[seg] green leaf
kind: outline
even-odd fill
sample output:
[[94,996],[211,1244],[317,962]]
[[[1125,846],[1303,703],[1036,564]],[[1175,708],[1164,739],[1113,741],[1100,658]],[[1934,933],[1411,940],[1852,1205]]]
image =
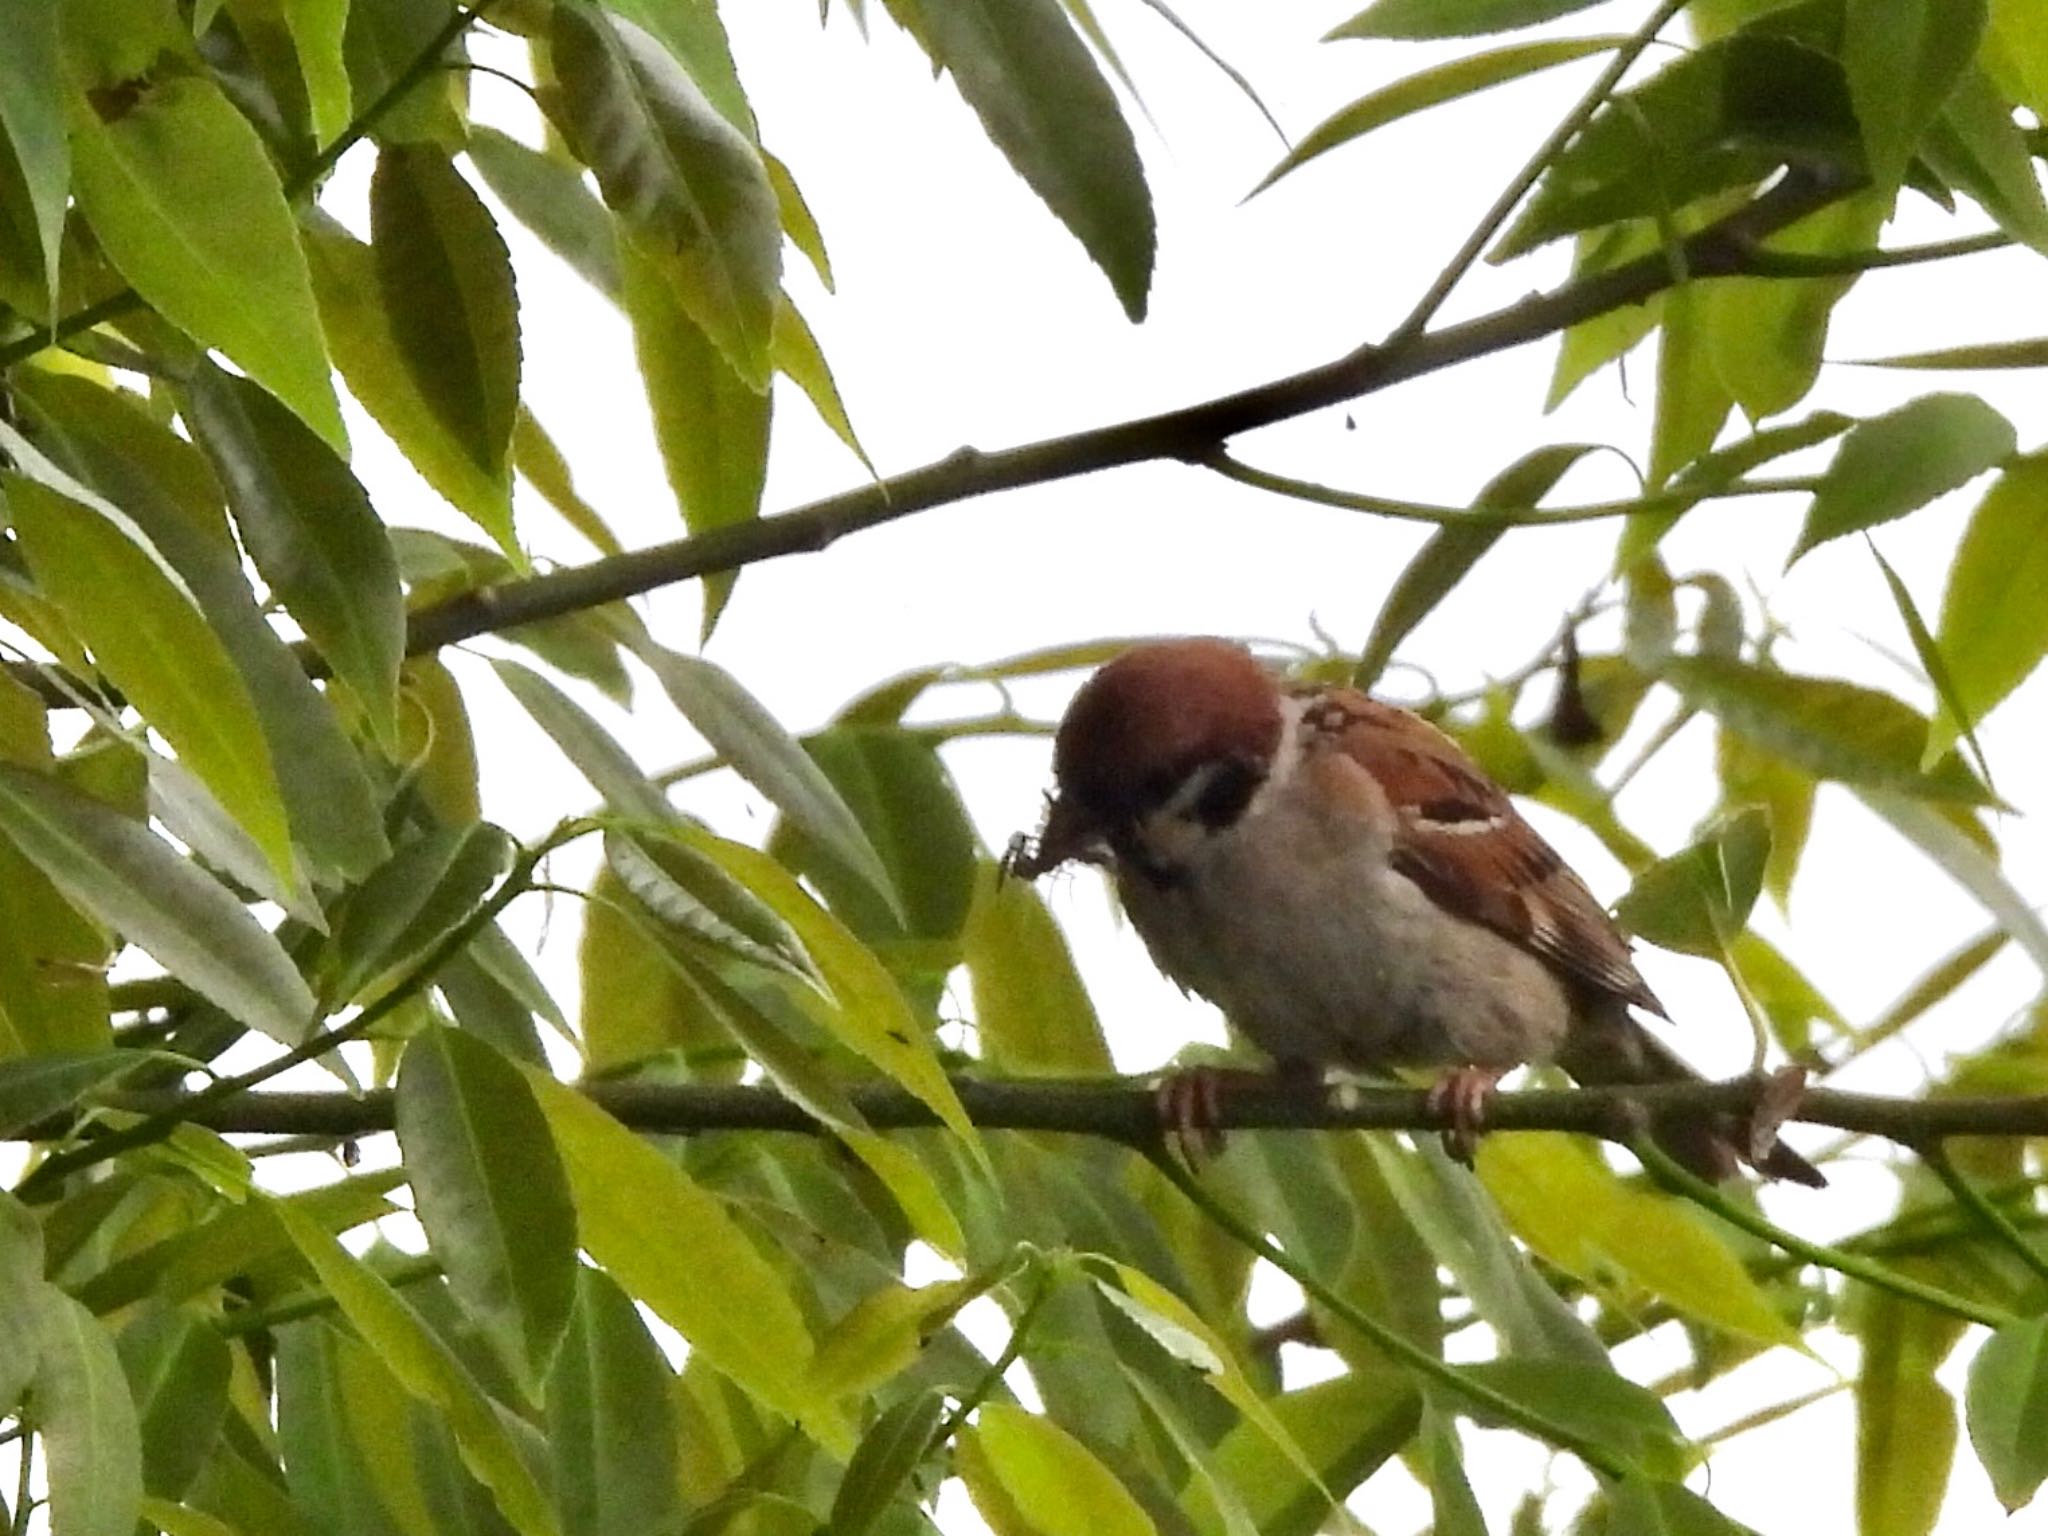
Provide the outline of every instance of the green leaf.
[[321,992],[334,1004],[375,1002],[399,982],[439,943],[473,913],[511,867],[517,845],[503,830],[483,822],[459,827],[440,827],[399,848],[388,862],[350,893],[320,966]]
[[854,453],[871,477],[879,479],[879,474],[858,439],[826,359],[810,327],[792,301],[782,294],[778,300],[771,342],[771,357],[777,372],[795,382],[833,433]]
[[1606,1536],[1758,1536],[1751,1528],[1729,1519],[1705,1500],[1676,1482],[1654,1481],[1639,1475],[1629,1475],[1614,1486],[1607,1496]]
[[1860,424],[1847,435],[1815,493],[1791,561],[1828,540],[1894,520],[1959,487],[2008,458],[2015,451],[2015,433],[2011,423],[1976,396],[1935,393]]
[[7,474],[3,484],[16,533],[39,584],[89,646],[100,669],[178,752],[183,763],[208,785],[289,886],[298,880],[285,806],[267,741],[247,688],[187,587],[134,522],[106,504],[88,505],[17,474]]
[[1923,754],[1923,766],[1930,766],[1954,748],[1954,737],[1939,741],[1936,726],[1943,719],[1962,721],[1962,734],[1971,756],[1988,787],[1994,787],[1988,762],[1960,697],[1945,658],[1905,584],[1866,533],[1865,541],[1885,580],[1919,662],[1934,689],[1939,706]]
[[1912,1303],[1874,1290],[1864,1295],[1855,1329],[1862,1347],[1862,1364],[1856,1380],[1856,1502],[1858,1536],[1926,1536],[1933,1530],[1947,1491],[1959,1425],[1954,1400],[1934,1374],[1955,1344],[1961,1325]]
[[328,355],[292,215],[259,136],[209,77],[182,72],[144,78],[138,95],[126,97],[133,83],[94,75],[74,60],[73,85],[80,94],[71,116],[76,196],[96,238],[122,276],[164,317],[205,345],[219,349],[290,408],[340,453],[348,442],[329,375]]
[[1980,502],[1963,534],[1950,569],[1934,642],[1946,663],[1955,698],[1945,702],[1930,731],[1926,752],[1935,754],[1946,749],[2013,691],[2048,655],[2048,605],[2039,600],[2048,587],[2048,455],[2033,455],[2011,463]]
[[1484,1518],[1465,1473],[1461,1446],[1455,1424],[1437,1412],[1426,1413],[1421,1437],[1433,1507],[1432,1536],[1487,1536]]
[[[355,745],[300,661],[269,624],[253,595],[223,509],[221,489],[197,448],[151,418],[135,397],[75,377],[36,372],[15,387],[28,405],[35,436],[77,476],[110,500],[140,528],[185,586],[241,675],[254,706],[276,771],[297,850],[317,881],[358,877],[388,855],[377,797]],[[21,467],[63,491],[69,484],[46,476],[32,448],[14,446]]]
[[777,199],[783,230],[790,241],[812,264],[821,284],[828,293],[836,291],[830,260],[823,239],[822,232],[787,166],[774,155],[764,151],[763,156]]
[[[1701,456],[1674,478],[1670,490],[1704,497],[1738,481],[1766,463],[1837,436],[1856,424],[1851,417],[1821,410],[1797,422],[1763,430]],[[1655,547],[1695,502],[1689,501],[1677,509],[1632,514],[1626,520],[1613,567],[1619,573],[1626,573],[1644,554]],[[1695,577],[1692,584],[1708,592],[1708,577]]]
[[1899,187],[1920,137],[1940,111],[1964,69],[1971,63],[1988,17],[1984,0],[1850,0],[1844,11],[1842,55],[1873,181],[1885,193]]
[[235,1019],[285,1043],[298,1043],[312,1026],[317,1011],[314,997],[280,945],[226,889],[141,825],[52,779],[0,764],[0,826],[76,905],[122,935]]
[[531,1383],[544,1379],[568,1325],[576,1288],[576,1221],[567,1182],[543,1117],[519,1069],[488,1044],[438,1025],[413,1038],[405,1052],[396,1085],[395,1125],[422,1224],[457,1298]]
[[144,1490],[142,1444],[135,1405],[114,1344],[105,1327],[78,1303],[50,1285],[37,1295],[34,1324],[38,1361],[34,1383],[37,1428],[45,1450],[53,1536],[133,1536]]
[[[773,398],[752,385],[728,364],[726,354],[688,314],[677,285],[680,258],[654,251],[638,240],[621,244],[624,300],[668,481],[693,535],[758,518],[765,479]],[[735,583],[734,571],[705,577],[702,635],[707,640]]]
[[514,216],[597,291],[618,304],[622,282],[612,216],[585,182],[583,168],[566,157],[531,148],[486,123],[470,124],[467,154],[486,184]]
[[746,133],[735,127],[655,38],[628,21],[606,19],[570,5],[554,10],[552,56],[558,83],[548,94],[551,111],[629,235],[665,258],[662,264],[678,303],[751,390],[765,390],[769,376],[769,344],[781,268],[781,234],[776,198],[760,153]]
[[2048,207],[2035,176],[2029,144],[2012,117],[2011,107],[1981,73],[1973,68],[1964,72],[1939,119],[1926,134],[1920,154],[1936,175],[1976,200],[2009,235],[2039,251],[2048,251]]
[[58,62],[58,9],[44,0],[0,0],[0,34],[9,38],[9,47],[0,51],[0,123],[20,173],[38,234],[48,305],[54,311],[57,299],[60,248],[71,181],[71,154],[66,133],[64,100]]
[[984,1402],[972,1427],[962,1432],[956,1443],[956,1466],[979,1512],[998,1536],[1155,1536],[1156,1526],[1121,1481],[1080,1441],[1058,1425],[1006,1403]]
[[661,926],[761,968],[808,984],[815,976],[810,961],[791,930],[767,904],[700,850],[678,837],[607,833],[605,848],[607,866],[645,911]]
[[[1608,52],[1625,40],[1611,36],[1581,39],[1558,39],[1512,46],[1473,55],[1427,69],[1375,91],[1340,109],[1303,135],[1248,196],[1255,196],[1303,165],[1332,150],[1363,137],[1381,127],[1437,105],[1483,91],[1488,88],[1597,53]],[[1439,4],[1431,9],[1441,11],[1450,8]]]
[[2048,1440],[2039,1431],[2048,1413],[2048,1318],[2036,1317],[2000,1327],[1983,1345],[1970,1366],[1965,1398],[1969,1436],[1999,1499],[2009,1513],[2030,1503],[2048,1471]]
[[583,1268],[576,1273],[576,1304],[548,1386],[546,1430],[553,1455],[555,1501],[565,1530],[580,1536],[629,1536],[681,1530],[685,1523],[679,1483],[677,1414],[672,1392],[674,1375],[627,1295],[604,1274]]
[[[1351,679],[1353,686],[1370,690],[1400,645],[1507,531],[1505,526],[1448,524],[1439,527],[1398,575],[1379,612]],[[1578,460],[1594,449],[1590,444],[1551,445],[1532,451],[1492,479],[1474,501],[1474,510],[1534,507]]]
[[186,380],[184,398],[195,436],[211,455],[250,556],[270,588],[364,709],[381,741],[395,743],[398,675],[405,648],[405,602],[390,541],[360,482],[326,444],[250,382],[204,366]]
[[680,654],[643,639],[635,648],[674,704],[720,756],[848,874],[864,883],[892,911],[901,907],[885,865],[847,804],[822,770],[776,719],[724,669],[706,659]]
[[198,1474],[222,1428],[228,1405],[231,1360],[229,1347],[218,1330],[190,1312],[168,1309],[145,1313],[123,1329],[116,1346],[133,1395],[142,1448],[144,1486],[150,1494],[174,1498],[181,1496]]
[[1679,1201],[1625,1184],[1582,1141],[1559,1132],[1487,1139],[1478,1149],[1478,1175],[1517,1232],[1538,1254],[1596,1288],[1621,1284],[1657,1295],[1685,1314],[1735,1334],[1769,1344],[1797,1344],[1799,1334],[1778,1313],[1732,1251]]
[[509,476],[494,475],[478,465],[442,420],[402,353],[393,321],[379,289],[376,258],[371,248],[316,212],[308,216],[306,243],[314,288],[336,362],[350,390],[432,488],[511,555],[516,556]]
[[419,394],[475,466],[496,483],[509,479],[508,454],[519,400],[520,342],[517,299],[509,254],[488,210],[445,154],[430,145],[384,145],[370,184],[370,218],[376,275],[399,355],[417,383]]
[[514,427],[513,454],[516,469],[564,519],[604,555],[623,554],[624,546],[596,509],[578,491],[566,459],[531,412],[522,407]]
[[956,1316],[962,1306],[987,1290],[993,1277],[983,1275],[913,1287],[890,1281],[870,1291],[841,1315],[821,1342],[813,1364],[813,1388],[826,1397],[864,1397],[912,1365],[929,1342]]
[[[1484,1384],[1606,1448],[1636,1468],[1673,1478],[1682,1475],[1696,1459],[1669,1411],[1658,1396],[1608,1368],[1553,1361],[1504,1358],[1461,1367],[1474,1381]],[[1491,1414],[1447,1397],[1447,1405],[1471,1412],[1479,1423],[1495,1424]]]
[[[1240,1492],[1256,1530],[1264,1536],[1309,1536],[1324,1529],[1332,1516],[1331,1497],[1344,1498],[1413,1438],[1419,1421],[1420,1399],[1411,1382],[1399,1372],[1352,1373],[1271,1398],[1272,1412],[1315,1465],[1319,1479],[1307,1479],[1261,1429],[1244,1421],[1230,1428],[1216,1447],[1213,1472],[1218,1482]],[[1181,1493],[1181,1508],[1190,1514],[1199,1536],[1231,1536],[1223,1517],[1192,1476]]]
[[140,1052],[106,1050],[91,1052],[69,1052],[35,1055],[0,1061],[0,1135],[9,1137],[56,1114],[75,1108],[87,1095],[148,1063]]
[[1145,316],[1156,248],[1155,216],[1134,140],[1113,92],[1056,0],[953,0],[920,7],[920,38],[938,68],[951,73],[965,100],[1016,172],[1081,243],[1091,259],[1108,279],[1128,317],[1135,323]]
[[1664,489],[1674,475],[1710,451],[1733,407],[1735,396],[1711,364],[1712,333],[1706,307],[1706,289],[1690,282],[1665,294],[1664,298],[1650,462],[1645,483],[1652,492]]
[[927,1389],[900,1399],[882,1411],[862,1436],[835,1493],[827,1524],[832,1536],[865,1536],[897,1497],[925,1457],[946,1409],[940,1393]]
[[1115,1067],[1101,1026],[1064,937],[1041,898],[1029,883],[1001,877],[991,862],[978,864],[973,899],[962,939],[982,1056],[1003,1073],[1082,1076],[1111,1073]]
[[820,1021],[843,1044],[916,1096],[981,1157],[980,1140],[940,1063],[927,1030],[910,1009],[895,982],[875,956],[804,890],[791,873],[762,851],[687,828],[682,834],[771,907],[796,935],[837,1002]]
[[677,1049],[684,1073],[692,1079],[734,1080],[744,1067],[744,1057],[699,991],[673,965],[645,931],[642,918],[632,910],[634,899],[608,866],[601,869],[589,892],[578,951],[580,1014],[578,1023],[589,1073],[604,1073]]
[[431,141],[454,151],[464,142],[466,123],[456,104],[456,93],[467,88],[465,41],[461,37],[441,51],[440,68],[429,70],[401,92],[399,81],[432,43],[451,13],[449,0],[386,0],[382,4],[350,5],[343,50],[355,102],[383,104],[387,94],[394,97],[375,124],[379,142]]
[[676,6],[664,0],[605,0],[606,8],[642,28],[657,39],[722,116],[751,141],[758,137],[752,111],[743,90],[717,8],[706,6]]
[[2044,974],[2048,974],[2048,927],[2028,899],[2010,882],[1997,859],[1942,813],[1947,808],[1901,794],[1872,788],[1859,788],[1859,797],[1969,892],[2027,952]]
[[651,782],[616,739],[564,692],[540,674],[516,662],[495,658],[491,664],[500,681],[592,786],[614,812],[630,820],[657,827],[673,822],[677,814],[662,790]]
[[555,1536],[557,1528],[547,1501],[512,1434],[472,1374],[382,1277],[294,1206],[276,1202],[273,1206],[291,1239],[343,1315],[408,1393],[438,1412],[455,1437],[464,1465],[491,1491],[502,1514],[522,1536]]
[[1993,796],[1969,768],[1951,754],[1924,772],[1920,766],[1926,743],[1927,721],[1891,695],[1835,679],[1811,678],[1726,658],[1675,658],[1662,674],[1688,702],[1717,716],[1724,726],[1818,777],[1935,800],[1988,804]]
[[46,1253],[42,1228],[34,1214],[12,1195],[0,1196],[0,1412],[14,1414],[39,1365],[38,1331],[41,1299],[45,1292]]
[[1588,8],[1597,0],[1377,0],[1370,6],[1328,32],[1325,40],[1353,38],[1426,39],[1476,35],[1525,28]]
[[283,18],[291,36],[304,83],[315,142],[325,147],[346,131],[352,116],[352,90],[344,58],[348,0],[283,0]]
[[1788,901],[1791,885],[1810,830],[1816,782],[1812,775],[1733,731],[1720,727],[1716,732],[1716,768],[1723,807],[1762,806],[1769,815],[1770,849],[1766,862],[1764,884],[1782,908]]
[[1864,360],[1862,366],[1941,371],[1972,369],[2016,369],[2048,366],[2048,338],[2029,338],[2013,341],[1965,345]]
[[543,1073],[527,1073],[568,1174],[583,1248],[631,1294],[682,1335],[696,1354],[770,1409],[790,1417],[823,1443],[851,1449],[851,1433],[832,1406],[817,1401],[805,1383],[815,1345],[781,1275],[764,1259],[718,1198],[688,1177],[680,1167],[583,1097]]
[[1771,818],[1766,808],[1751,806],[1721,815],[1691,846],[1644,869],[1615,907],[1615,916],[1632,933],[1662,948],[1717,959],[1745,926],[1761,887],[1772,843]]
[[[1543,408],[1548,413],[1560,406],[1584,380],[1610,362],[1623,358],[1657,327],[1662,318],[1663,296],[1658,295],[1638,304],[1617,307],[1576,323],[1564,331]],[[1660,248],[1660,232],[1653,220],[1634,220],[1585,231],[1576,236],[1571,278],[1578,280],[1612,270]]]
[[413,1451],[402,1431],[410,1407],[402,1387],[369,1346],[325,1318],[290,1323],[277,1331],[275,1354],[277,1449],[284,1464],[282,1479],[298,1508],[306,1510],[349,1510],[352,1526],[367,1536],[402,1536],[403,1528],[392,1507],[418,1501],[418,1472]]

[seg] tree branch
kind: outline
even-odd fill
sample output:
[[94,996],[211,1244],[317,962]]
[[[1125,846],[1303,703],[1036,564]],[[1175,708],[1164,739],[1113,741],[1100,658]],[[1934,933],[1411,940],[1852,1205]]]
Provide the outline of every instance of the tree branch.
[[[1564,1130],[1629,1144],[1649,1122],[1726,1113],[1748,1115],[1767,1086],[1764,1080],[1740,1077],[1729,1081],[1511,1092],[1489,1103],[1484,1127],[1490,1131]],[[1127,1079],[999,1079],[960,1075],[953,1083],[970,1118],[983,1129],[1069,1132],[1149,1147],[1160,1141],[1161,1125],[1152,1082]],[[1918,1100],[1812,1088],[1790,1120],[1872,1135],[1914,1148],[1954,1136],[2048,1136],[2048,1095]],[[317,1134],[343,1139],[392,1129],[390,1093],[266,1092],[219,1097],[166,1090],[111,1095],[111,1107],[233,1134]],[[1219,1130],[1442,1130],[1449,1122],[1422,1090],[1337,1083],[1315,1092],[1286,1079],[1234,1083],[1218,1105]],[[720,1131],[822,1133],[822,1125],[770,1087],[701,1084],[599,1083],[585,1088],[591,1098],[627,1125],[647,1133],[684,1134]],[[922,1102],[893,1084],[869,1082],[849,1086],[849,1097],[871,1125],[883,1130],[932,1128],[938,1121]],[[15,1140],[52,1139],[68,1128],[45,1123],[12,1133]]]

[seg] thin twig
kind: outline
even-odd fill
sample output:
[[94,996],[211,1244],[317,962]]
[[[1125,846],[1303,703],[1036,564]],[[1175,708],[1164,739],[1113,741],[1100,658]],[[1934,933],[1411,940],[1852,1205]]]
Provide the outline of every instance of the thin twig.
[[1984,1326],[1999,1328],[2018,1320],[2010,1311],[1973,1300],[1920,1281],[1863,1256],[1800,1237],[1723,1194],[1717,1187],[1689,1172],[1645,1136],[1635,1143],[1632,1150],[1655,1180],[1735,1226],[1809,1262],[1862,1281],[1874,1287]]

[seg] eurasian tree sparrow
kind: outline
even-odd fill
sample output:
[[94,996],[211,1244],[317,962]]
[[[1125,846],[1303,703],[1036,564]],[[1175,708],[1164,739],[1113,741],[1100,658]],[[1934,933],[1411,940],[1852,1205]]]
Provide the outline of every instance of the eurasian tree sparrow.
[[[1284,682],[1232,642],[1193,638],[1137,646],[1103,666],[1078,692],[1058,729],[1054,751],[1055,789],[1037,845],[1013,852],[1011,868],[1028,879],[1073,859],[1106,865],[1131,920],[1166,975],[1209,1000],[1282,1067],[1447,1068],[1437,1095],[1469,1137],[1495,1079],[1519,1064],[1555,1060],[1582,1084],[1650,1083],[1697,1076],[1629,1013],[1632,1007],[1663,1015],[1613,920],[1493,782],[1445,735],[1415,715],[1345,687]],[[1749,1155],[1747,1132],[1735,1115],[1658,1125],[1656,1138],[1678,1161],[1709,1180],[1728,1178]],[[1756,1164],[1768,1176],[1824,1185],[1818,1169],[1777,1145]]]

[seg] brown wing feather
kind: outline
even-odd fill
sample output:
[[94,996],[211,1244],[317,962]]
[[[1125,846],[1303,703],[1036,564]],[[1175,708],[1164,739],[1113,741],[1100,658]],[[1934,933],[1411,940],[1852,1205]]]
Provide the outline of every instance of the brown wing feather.
[[1393,865],[1447,911],[1484,926],[1551,963],[1572,979],[1659,1014],[1665,1012],[1633,964],[1627,940],[1585,885],[1517,811],[1509,798],[1448,737],[1418,717],[1345,688],[1319,692],[1303,723],[1368,770],[1387,795],[1399,819]]

